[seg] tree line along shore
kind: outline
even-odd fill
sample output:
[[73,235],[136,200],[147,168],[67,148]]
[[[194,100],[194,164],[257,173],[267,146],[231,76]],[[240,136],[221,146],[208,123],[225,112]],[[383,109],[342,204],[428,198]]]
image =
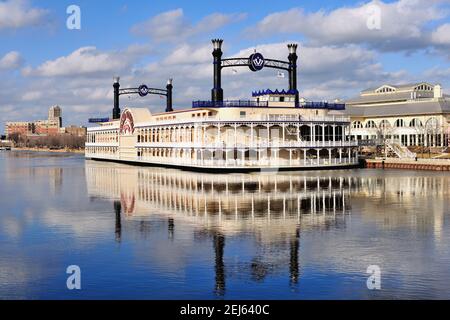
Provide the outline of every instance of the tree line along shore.
[[67,134],[56,135],[40,136],[26,136],[18,134],[11,134],[9,138],[12,144],[13,149],[36,151],[66,152],[84,153],[85,141],[85,136],[78,136]]

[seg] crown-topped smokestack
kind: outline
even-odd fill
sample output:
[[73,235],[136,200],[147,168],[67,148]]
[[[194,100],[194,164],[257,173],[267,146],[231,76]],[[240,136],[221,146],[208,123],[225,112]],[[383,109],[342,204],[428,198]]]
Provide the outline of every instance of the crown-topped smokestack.
[[298,44],[288,44],[287,47],[288,45],[289,53],[291,54],[295,54],[297,50]]
[[213,43],[214,50],[221,50],[222,45],[223,43],[223,39],[212,39],[212,43]]
[[295,101],[297,107],[299,103],[299,95],[297,87],[297,62],[298,58],[297,53],[298,44],[289,44],[287,45],[289,52],[289,54],[288,59],[290,64],[289,73],[289,90],[295,92]]
[[166,99],[166,112],[171,112],[173,111],[172,100],[173,80],[172,77],[171,79],[170,77],[167,82],[166,89],[167,94]]
[[113,110],[112,115],[113,120],[120,119],[120,115],[119,96],[120,82],[119,84],[120,78],[119,76],[114,76],[113,78],[114,84],[113,82],[114,94],[114,106]]
[[212,90],[212,101],[215,102],[219,102],[223,101],[223,90],[221,87],[221,81],[222,57],[223,53],[221,49],[222,48],[223,40],[221,39],[213,39],[212,42],[214,50],[212,54],[213,54],[214,60],[214,86]]

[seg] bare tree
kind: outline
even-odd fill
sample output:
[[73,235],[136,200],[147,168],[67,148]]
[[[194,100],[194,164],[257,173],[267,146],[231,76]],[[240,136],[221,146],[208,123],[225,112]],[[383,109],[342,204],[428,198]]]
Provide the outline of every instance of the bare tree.
[[441,129],[439,123],[439,122],[435,117],[428,119],[425,124],[425,129],[428,147],[429,159],[431,156],[431,146],[432,138],[435,143],[436,143],[436,136],[441,133]]
[[416,118],[411,121],[414,121],[413,126],[413,127],[415,131],[418,136],[417,142],[416,140],[416,145],[418,145],[421,151],[421,156],[422,158],[424,153],[425,143],[426,128],[423,124],[419,119]]
[[13,133],[9,135],[9,139],[15,144],[13,145],[17,145],[20,141],[21,138],[19,133]]
[[381,141],[383,146],[384,154],[385,158],[387,158],[387,142],[391,136],[394,130],[394,129],[387,120],[384,120],[380,122],[380,123],[376,128],[377,135],[377,139]]

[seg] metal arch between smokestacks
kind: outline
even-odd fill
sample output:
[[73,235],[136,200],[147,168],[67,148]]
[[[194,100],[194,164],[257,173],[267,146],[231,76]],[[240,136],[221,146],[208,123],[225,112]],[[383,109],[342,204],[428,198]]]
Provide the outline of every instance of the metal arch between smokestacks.
[[[227,59],[222,59],[222,63],[221,68],[232,67],[249,66],[248,58],[225,58]],[[278,60],[272,59],[265,59],[264,67],[269,68],[279,69],[287,71],[291,70],[290,69],[290,63],[285,61]]]
[[[223,39],[213,39],[212,42],[214,50],[212,54],[214,59],[213,62],[213,78],[214,84],[212,91],[212,101],[215,103],[219,103],[223,102],[223,90],[221,84],[221,72],[223,68],[234,67],[248,67],[253,71],[258,71],[264,68],[270,68],[288,71],[289,75],[289,92],[295,92],[295,100],[296,106],[299,105],[299,95],[297,87],[297,62],[298,58],[297,53],[298,44],[289,44],[287,45],[289,52],[288,61],[273,59],[266,59],[261,54],[255,53],[248,58],[228,58],[222,59],[223,52],[222,51]],[[259,55],[260,67],[255,67],[252,63],[252,59],[255,55]]]
[[[140,94],[140,92],[139,88],[125,88],[119,90],[119,95],[123,95]],[[152,88],[148,88],[148,93],[146,94],[161,95],[167,96],[167,90],[165,89]]]
[[[114,99],[113,120],[120,119],[120,114],[119,97],[122,95],[139,95],[142,97],[149,95],[157,95],[166,97],[166,112],[172,112],[173,108],[172,104],[173,80],[170,78],[167,83],[166,89],[154,88],[150,88],[145,85],[141,85],[140,87],[132,88],[126,88],[120,89],[120,77],[116,76],[114,79],[114,85],[113,83],[114,91]],[[142,88],[146,88],[143,93]]]

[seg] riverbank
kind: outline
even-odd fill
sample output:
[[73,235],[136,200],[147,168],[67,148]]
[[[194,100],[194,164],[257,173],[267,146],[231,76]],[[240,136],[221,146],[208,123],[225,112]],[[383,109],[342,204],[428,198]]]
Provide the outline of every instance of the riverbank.
[[365,167],[368,168],[394,169],[422,170],[439,171],[450,171],[450,160],[446,159],[417,159],[417,161],[413,159],[409,160],[410,159],[366,159],[365,162]]
[[13,150],[11,151],[23,151],[42,152],[62,153],[69,153],[84,154],[84,148],[83,150],[77,149],[72,149],[68,148],[60,149],[40,148],[15,147],[11,149]]

